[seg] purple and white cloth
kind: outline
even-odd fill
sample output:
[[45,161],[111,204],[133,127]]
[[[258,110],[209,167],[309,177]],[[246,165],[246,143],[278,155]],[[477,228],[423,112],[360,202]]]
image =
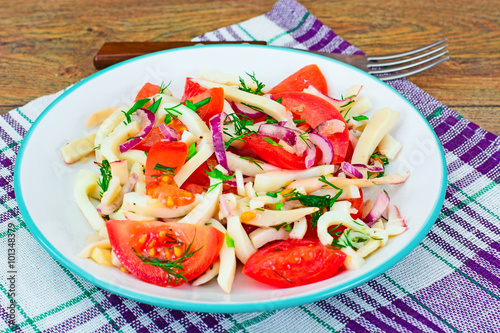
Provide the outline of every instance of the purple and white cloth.
[[[286,309],[259,313],[217,314],[186,312],[151,306],[120,297],[98,288],[76,276],[55,261],[32,237],[19,211],[14,192],[13,173],[16,154],[27,131],[36,118],[60,93],[40,98],[0,117],[0,268],[0,331],[47,332],[285,332],[500,332],[500,138],[470,122],[423,91],[405,78],[388,83],[400,92],[427,118],[444,148],[449,176],[445,203],[431,231],[412,253],[395,266],[378,277],[345,293],[314,303]],[[279,0],[268,14],[202,35],[193,40],[266,40],[268,44],[329,52],[363,53],[337,35],[294,0]],[[17,268],[15,295],[9,294],[12,288],[8,265],[9,245],[14,238],[16,243]],[[8,319],[13,308],[16,313],[15,323]]]

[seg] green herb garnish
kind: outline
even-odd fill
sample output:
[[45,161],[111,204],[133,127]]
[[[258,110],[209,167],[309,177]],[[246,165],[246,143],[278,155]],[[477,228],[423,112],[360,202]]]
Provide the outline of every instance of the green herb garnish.
[[141,261],[143,264],[155,266],[160,268],[167,273],[167,283],[170,284],[174,283],[179,284],[183,279],[185,282],[189,282],[185,276],[185,272],[184,265],[186,261],[190,258],[197,252],[203,248],[202,246],[196,250],[191,250],[195,237],[193,239],[184,251],[182,255],[174,260],[163,259],[142,255],[134,248],[132,248],[133,251]]
[[268,115],[266,118],[265,123],[268,124],[277,124],[278,122],[278,120],[274,119],[270,116]]
[[358,116],[352,117],[353,120],[357,121],[368,120],[369,118],[363,115]]
[[252,94],[260,95],[261,96],[265,94],[261,90],[266,86],[263,83],[258,81],[255,76],[255,73],[250,74],[246,72],[246,73],[252,80],[256,85],[256,89],[253,89],[247,86],[244,79],[240,77],[239,76],[240,86],[238,89]]
[[285,226],[289,224],[285,222],[282,223],[277,225],[271,226],[271,228],[273,228],[277,230],[278,231],[283,227],[287,227]]
[[197,152],[196,148],[196,144],[194,143],[193,143],[189,146],[188,151],[186,161],[190,160]]
[[273,270],[275,274],[276,274],[283,279],[291,284],[293,284],[293,282],[289,279],[285,277],[279,273],[275,270]]
[[109,160],[103,160],[100,165],[99,163],[98,165],[100,169],[101,177],[97,182],[97,185],[101,188],[100,195],[102,199],[102,194],[108,190],[110,181],[112,177],[110,165],[108,161]]
[[161,83],[159,92],[157,93],[160,94],[164,94],[166,89],[170,86],[171,82],[171,81],[166,85],[164,85],[164,82]]
[[233,248],[235,247],[234,243],[234,239],[231,238],[227,232],[225,235],[225,237],[226,243],[228,247],[229,248]]
[[324,210],[327,210],[333,206],[339,195],[339,194],[332,198],[330,195],[321,196],[311,195],[305,195],[298,192],[294,192],[294,197],[288,199],[289,201],[294,200],[298,200],[302,205],[310,207],[315,207],[319,208],[317,212],[312,213],[312,218],[311,223],[314,229],[316,225],[320,217],[324,212]]
[[152,111],[153,114],[157,114],[156,113],[161,103],[162,99],[162,97],[160,97],[160,98],[153,103],[153,104],[148,107],[149,110]]
[[268,143],[274,146],[280,147],[284,147],[283,146],[277,143],[273,140],[271,138],[265,137],[264,136],[263,140]]
[[218,186],[223,184],[223,182],[231,179],[236,176],[234,175],[236,174],[230,175],[226,175],[221,171],[218,169],[214,169],[213,171],[209,171],[205,170],[205,172],[210,178],[214,178],[222,181],[220,182],[209,186],[207,192],[208,193]]
[[151,178],[160,177],[167,175],[175,175],[175,171],[174,173],[175,168],[165,166],[158,163],[154,166],[155,171],[156,170],[158,170],[162,172],[161,174],[152,175]]
[[132,122],[131,115],[134,113],[139,109],[143,107],[144,105],[148,103],[150,99],[149,98],[146,98],[136,101],[134,104],[128,111],[121,111],[125,116],[126,120],[124,122],[125,126],[126,125]]
[[254,159],[250,157],[244,156],[239,156],[239,158],[246,160],[254,164],[260,168],[262,170],[263,170],[262,166]]
[[191,101],[187,100],[184,103],[187,107],[196,112],[197,112],[198,109],[205,105],[209,103],[211,99],[211,97],[208,97],[196,103],[192,103]]
[[225,134],[231,137],[225,144],[225,148],[227,149],[233,141],[239,140],[240,141],[246,142],[243,138],[251,134],[256,134],[256,132],[249,129],[247,126],[250,126],[254,124],[254,121],[250,118],[242,114],[237,113],[233,113],[228,115],[224,121],[224,125],[234,124],[234,132],[235,136],[231,133],[224,131],[224,135]]

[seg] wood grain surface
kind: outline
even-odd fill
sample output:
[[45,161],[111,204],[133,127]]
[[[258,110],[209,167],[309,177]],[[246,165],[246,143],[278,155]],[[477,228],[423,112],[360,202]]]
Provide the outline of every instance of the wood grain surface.
[[[92,62],[93,57],[105,41],[159,41],[188,40],[205,32],[236,23],[265,13],[271,9],[276,0],[247,1],[231,0],[181,0],[155,1],[123,0],[119,1],[103,0],[32,0],[20,1],[0,0],[0,113],[19,107],[38,97],[56,92],[96,72]],[[475,123],[496,134],[500,134],[500,104],[499,95],[500,59],[500,33],[499,20],[500,0],[380,0],[334,1],[301,0],[302,4],[314,15],[340,35],[369,54],[381,54],[414,48],[447,37],[451,60],[439,66],[409,78],[418,86]]]

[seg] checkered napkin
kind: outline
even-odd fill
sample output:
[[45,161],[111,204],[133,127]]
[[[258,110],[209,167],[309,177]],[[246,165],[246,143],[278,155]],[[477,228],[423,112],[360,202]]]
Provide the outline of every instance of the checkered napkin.
[[[128,332],[332,332],[500,332],[500,166],[500,139],[462,117],[405,79],[389,82],[410,101],[429,121],[444,148],[449,176],[445,203],[431,231],[413,252],[389,271],[357,288],[322,301],[288,309],[259,313],[229,314],[211,314],[177,311],[143,304],[117,296],[96,287],[76,276],[52,259],[33,238],[21,216],[15,198],[13,184],[13,171],[16,155],[27,130],[41,112],[61,93],[43,97],[0,117],[0,315],[0,331],[101,332],[123,331]],[[274,45],[353,54],[362,52],[338,36],[294,0],[279,0],[269,13],[235,25],[204,34],[194,40],[264,40]],[[14,298],[8,296],[12,287],[8,264],[9,240],[15,239],[16,255],[16,280]],[[15,306],[15,327],[10,324],[9,315]]]

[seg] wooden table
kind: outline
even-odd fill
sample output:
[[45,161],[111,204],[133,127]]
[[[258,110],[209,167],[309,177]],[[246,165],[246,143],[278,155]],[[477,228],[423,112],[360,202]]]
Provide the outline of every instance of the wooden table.
[[[93,56],[105,41],[143,41],[188,40],[200,34],[263,14],[270,10],[275,0],[246,1],[230,0],[164,0],[160,1],[104,0],[37,0],[15,1],[0,0],[0,113],[19,107],[38,97],[56,92],[96,72],[92,62]],[[387,53],[414,48],[447,37],[452,60],[409,79],[418,86],[475,123],[496,134],[500,134],[500,103],[499,98],[500,54],[499,0],[376,0],[334,1],[300,0],[302,4],[314,15],[338,34],[370,54]]]

